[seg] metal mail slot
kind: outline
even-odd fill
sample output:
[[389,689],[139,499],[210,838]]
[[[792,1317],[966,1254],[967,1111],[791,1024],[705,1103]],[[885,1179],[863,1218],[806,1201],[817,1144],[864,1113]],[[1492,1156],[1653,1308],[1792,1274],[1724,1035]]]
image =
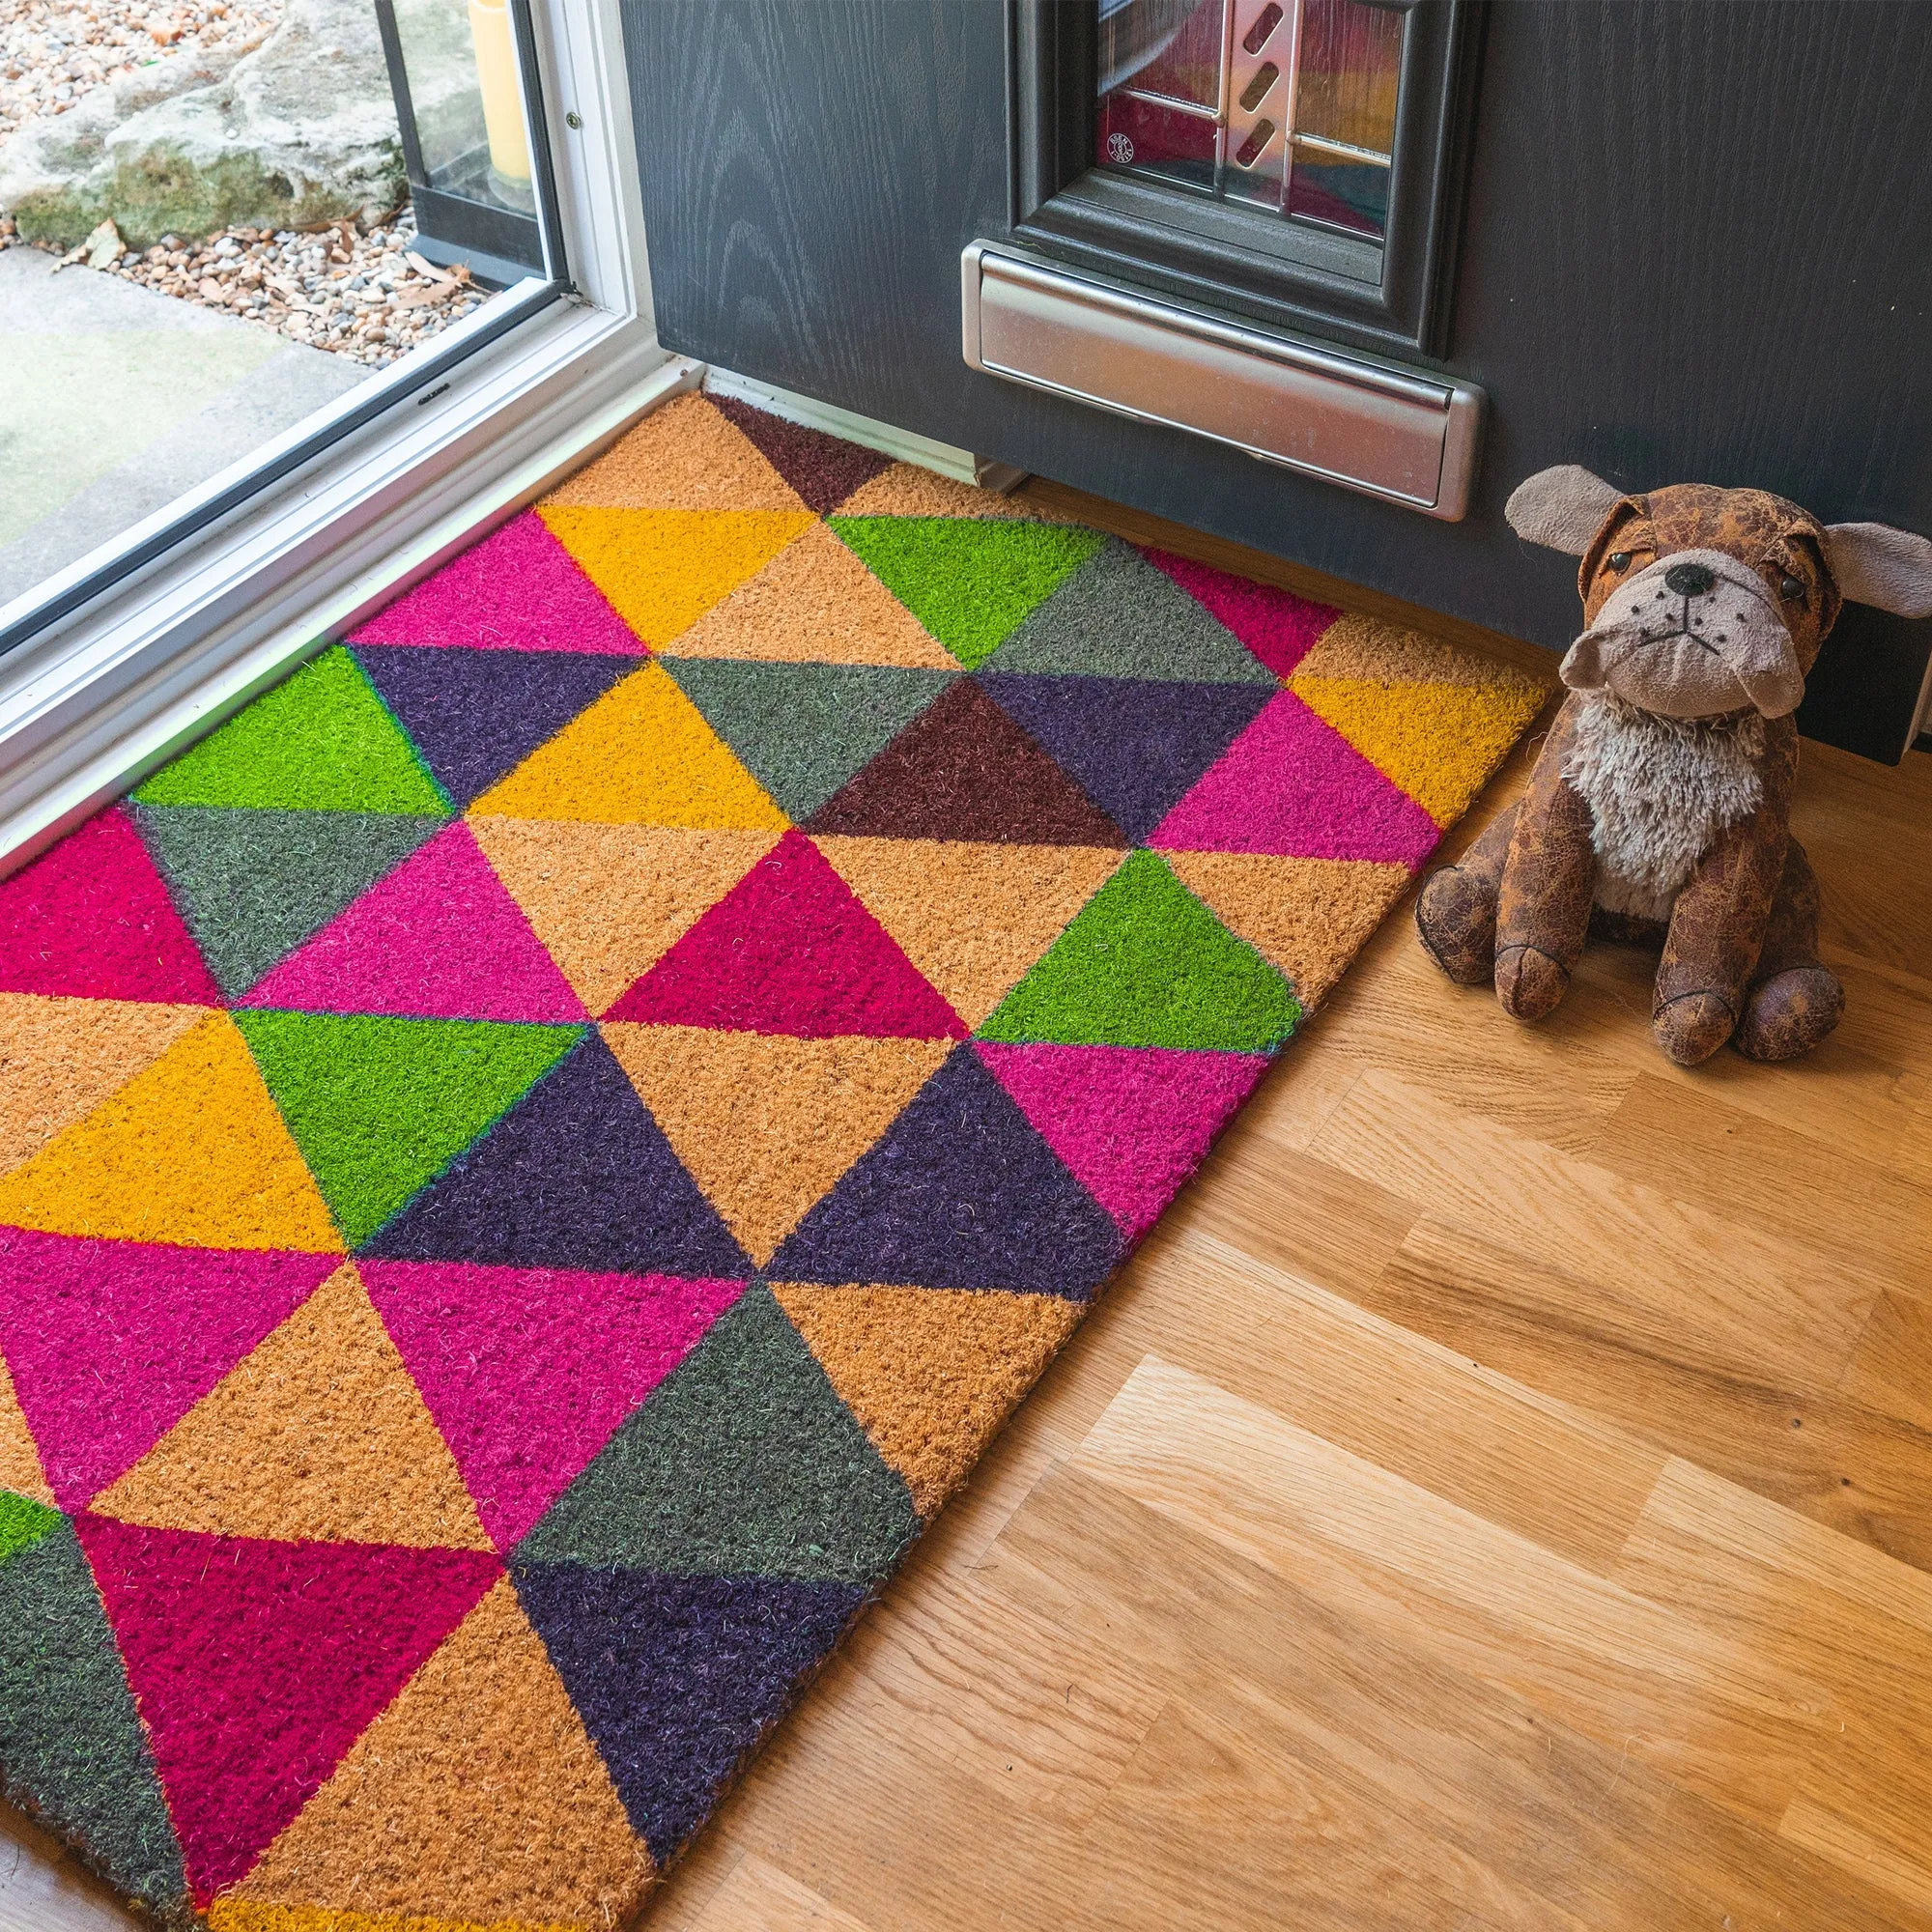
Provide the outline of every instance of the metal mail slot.
[[1481,389],[1454,379],[1405,372],[1332,350],[1222,321],[1069,273],[990,251],[976,242],[962,255],[964,355],[974,369],[1075,398],[1122,414],[1190,431],[1277,464],[1453,522],[1464,517],[1473,478],[1483,403]]

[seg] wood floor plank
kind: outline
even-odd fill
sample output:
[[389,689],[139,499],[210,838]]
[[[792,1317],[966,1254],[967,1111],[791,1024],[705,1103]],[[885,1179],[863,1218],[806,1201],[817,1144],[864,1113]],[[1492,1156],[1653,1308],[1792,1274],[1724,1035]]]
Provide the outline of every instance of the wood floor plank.
[[741,1859],[692,1924],[692,1932],[869,1932],[860,1921],[834,1907],[765,1860],[749,1855]]

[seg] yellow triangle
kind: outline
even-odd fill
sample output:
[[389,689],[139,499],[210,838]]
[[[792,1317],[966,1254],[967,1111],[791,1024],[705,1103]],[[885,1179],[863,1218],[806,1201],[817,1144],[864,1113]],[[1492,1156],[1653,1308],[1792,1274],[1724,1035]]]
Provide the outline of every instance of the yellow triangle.
[[924,976],[971,1027],[977,1027],[1041,955],[1122,861],[1122,853],[1101,848],[819,836],[814,842]]
[[696,1028],[609,1023],[601,1031],[683,1163],[747,1250],[761,1266],[804,1214],[892,1122],[947,1057],[952,1042],[844,1037],[810,1039]]
[[904,666],[957,670],[958,663],[842,542],[822,525],[816,526],[665,647],[673,656]]
[[84,1116],[159,1056],[210,1011],[206,1007],[0,993],[0,1175],[17,1166],[61,1131]]
[[1367,679],[1312,677],[1303,668],[1291,680],[1290,688],[1444,827],[1459,817],[1542,705],[1544,694],[1530,683],[1478,686],[1440,682],[1393,684]]
[[930,1520],[1080,1320],[1080,1307],[1053,1295],[890,1287],[774,1284],[772,1292],[884,1459],[905,1479],[922,1517]]
[[0,1360],[0,1490],[26,1496],[50,1508],[57,1504],[46,1479],[36,1445],[18,1403],[12,1379],[4,1360]]
[[151,1526],[293,1541],[342,1541],[491,1548],[457,1466],[351,1263],[343,1264],[91,1506],[99,1514]]
[[[322,1788],[277,1837],[210,1922],[216,1932],[334,1932],[359,1927],[434,1932],[436,1927],[605,1927],[628,1924],[654,1878],[650,1858],[630,1826],[611,1778],[519,1603],[512,1582],[500,1579],[354,1745]],[[332,1910],[338,1919],[251,1917],[274,1906]]]
[[539,510],[544,523],[629,625],[644,640],[656,646],[678,635],[817,522],[806,511],[642,509],[558,505]]
[[600,1015],[769,850],[779,835],[774,831],[695,831],[682,828],[480,817],[469,821],[478,843],[587,1010]]
[[654,662],[622,680],[473,804],[472,815],[681,826],[696,829],[784,829],[788,820],[659,664]]
[[227,1248],[341,1252],[343,1243],[233,1020],[217,1011],[206,1015],[152,1065],[0,1182],[0,1221],[46,1232]]
[[1285,974],[1304,1009],[1319,1005],[1410,881],[1408,869],[1401,864],[1211,852],[1171,852],[1162,854],[1183,884],[1229,927]]
[[601,456],[544,497],[538,507],[574,506],[646,509],[770,511],[810,514],[807,505],[741,431],[700,396],[685,393],[654,411]]

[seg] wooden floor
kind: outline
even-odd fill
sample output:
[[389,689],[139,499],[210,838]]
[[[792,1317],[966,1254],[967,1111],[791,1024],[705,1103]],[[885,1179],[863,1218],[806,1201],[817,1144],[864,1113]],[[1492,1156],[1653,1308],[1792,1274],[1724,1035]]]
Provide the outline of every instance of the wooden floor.
[[[921,1932],[971,1928],[1577,1932],[1932,1927],[1932,756],[1892,772],[1807,746],[1797,822],[1826,886],[1829,949],[1851,1001],[1841,1033],[1806,1065],[1674,1070],[1649,1043],[1646,961],[1594,950],[1559,1014],[1533,1033],[1435,973],[1400,910],[1285,1061],[659,1898],[647,1932]],[[0,1928],[58,1932],[121,1923],[71,1872],[0,1855]],[[1458,836],[1468,836],[1520,785],[1520,753]]]

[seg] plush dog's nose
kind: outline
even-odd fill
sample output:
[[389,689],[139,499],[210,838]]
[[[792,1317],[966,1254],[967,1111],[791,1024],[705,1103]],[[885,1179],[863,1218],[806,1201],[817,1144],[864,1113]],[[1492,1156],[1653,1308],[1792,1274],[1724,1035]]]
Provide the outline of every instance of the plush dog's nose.
[[1667,569],[1664,580],[1666,586],[1674,593],[1688,597],[1705,594],[1713,587],[1717,581],[1715,573],[1708,567],[1699,563],[1688,562],[1674,565]]

